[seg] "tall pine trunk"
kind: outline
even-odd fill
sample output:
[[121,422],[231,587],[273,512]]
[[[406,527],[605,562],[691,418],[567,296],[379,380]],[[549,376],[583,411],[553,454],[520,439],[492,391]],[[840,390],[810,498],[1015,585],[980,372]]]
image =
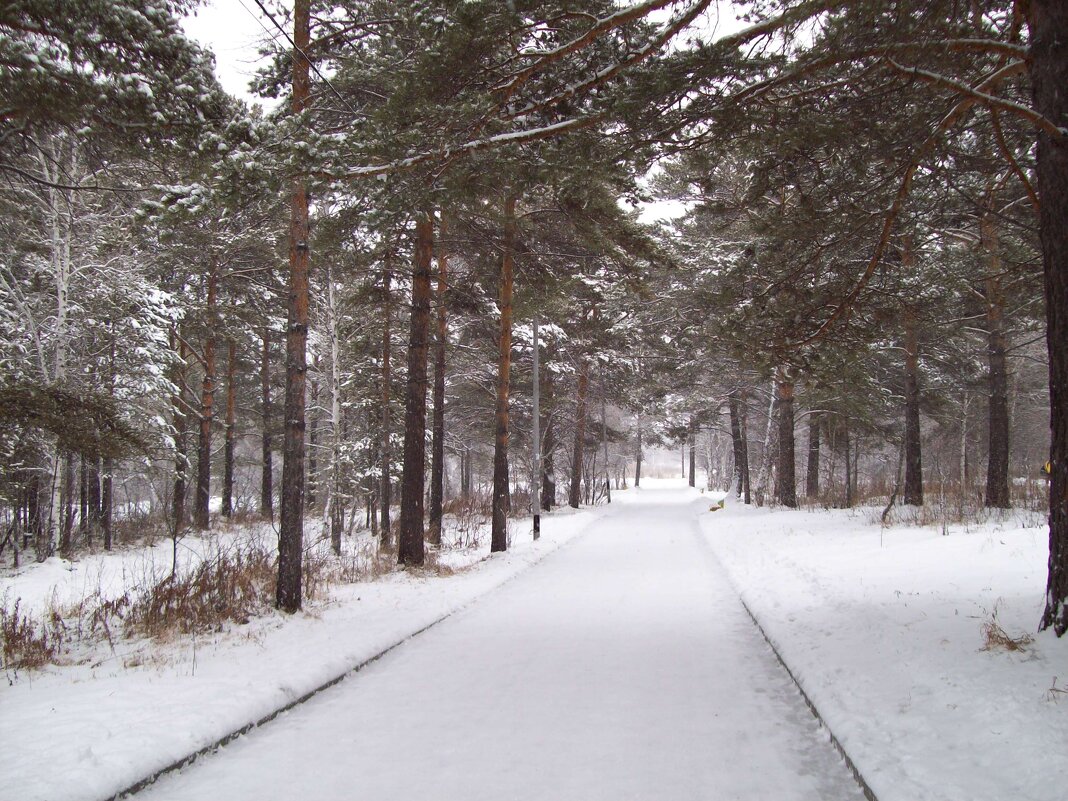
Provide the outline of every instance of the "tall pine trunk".
[[551,346],[546,348],[541,393],[541,428],[543,433],[541,489],[540,497],[542,509],[549,512],[556,503],[555,456],[556,447],[555,408],[555,374],[550,366],[554,351]]
[[589,364],[584,357],[581,361],[578,379],[573,452],[571,466],[571,481],[569,493],[569,505],[573,508],[579,508],[581,500],[581,484],[583,468],[587,396]]
[[213,261],[207,277],[205,316],[206,331],[202,355],[203,378],[202,385],[198,443],[197,479],[195,493],[194,522],[197,529],[206,529],[210,526],[211,443],[214,412],[214,398],[216,385],[215,322],[217,291],[217,266]]
[[328,340],[330,360],[329,386],[330,412],[329,477],[324,513],[324,523],[329,529],[332,550],[335,555],[340,555],[344,515],[343,502],[340,494],[341,484],[341,467],[340,450],[342,434],[340,350],[336,288],[329,262],[324,267],[324,281],[326,288],[326,332]]
[[1003,269],[999,250],[1000,246],[997,222],[992,210],[988,208],[980,219],[981,243],[987,263],[984,281],[985,314],[988,339],[987,345],[988,365],[988,464],[985,494],[985,506],[993,508],[1006,508],[1010,507],[1009,482],[1009,421],[1007,351],[1004,316],[1004,295],[1001,276]]
[[380,486],[379,493],[381,541],[382,546],[390,546],[392,538],[391,527],[391,459],[392,459],[390,438],[391,422],[390,402],[391,394],[391,346],[392,342],[391,321],[392,312],[391,297],[392,272],[387,258],[387,262],[383,275],[383,327],[380,398],[381,406],[379,460],[380,458]]
[[[1041,622],[1042,629],[1052,627],[1059,637],[1068,631],[1068,224],[1068,139],[1063,135],[1056,138],[1044,130],[1038,133],[1036,169],[1040,202],[1040,234],[1044,267],[1049,369],[1051,436],[1050,462],[1049,569],[1045,607]],[[1063,130],[1068,129],[1068,53],[1068,5],[1062,0],[1033,0],[1028,4],[1031,45],[1029,67],[1032,82],[1033,108]]]
[[810,412],[808,420],[808,444],[806,474],[806,496],[811,499],[818,497],[819,493],[820,445],[820,414],[816,412]]
[[172,398],[172,423],[175,433],[175,469],[172,493],[171,519],[172,523],[172,537],[176,539],[184,529],[189,469],[187,434],[188,418],[187,414],[188,404],[186,374],[188,351],[184,341],[178,339],[177,346],[179,357],[175,365],[172,380],[176,390]]
[[640,487],[641,470],[643,458],[642,443],[642,433],[640,429],[637,434],[637,444],[635,458],[635,476],[634,483],[636,489]]
[[697,424],[695,419],[691,416],[688,426],[687,438],[688,458],[688,486],[692,487],[696,487],[696,438]]
[[914,314],[909,308],[904,313],[905,419],[905,445],[904,450],[905,471],[903,497],[903,503],[915,506],[923,506],[923,494],[920,430],[920,397],[918,360],[919,352],[918,339]]
[[447,322],[446,294],[448,274],[448,262],[443,239],[447,232],[444,216],[439,230],[438,275],[436,298],[437,312],[437,326],[435,342],[432,433],[431,478],[428,523],[428,541],[435,546],[441,544],[444,491],[445,380],[446,368]]
[[[318,434],[319,420],[320,384],[318,378],[313,378],[311,382],[310,401],[310,408],[307,413],[306,427],[308,444],[307,451],[307,464],[305,482],[305,506],[312,509],[317,505],[318,497]],[[316,356],[313,375],[319,375],[319,360]]]
[[225,443],[224,452],[224,478],[222,502],[222,515],[226,518],[232,518],[234,511],[234,500],[236,425],[235,405],[236,401],[236,345],[233,339],[228,339],[226,414]]
[[412,304],[407,365],[408,369],[406,399],[404,445],[401,490],[400,530],[398,541],[398,563],[415,567],[424,563],[424,508],[426,425],[427,364],[431,298],[431,269],[433,253],[433,220],[429,213],[423,212],[418,215],[416,226],[416,247],[412,291]]
[[[286,382],[284,408],[283,466],[280,499],[279,554],[276,606],[283,611],[292,613],[300,609],[302,602],[302,566],[304,509],[305,393],[309,299],[309,205],[304,175],[297,175],[292,178],[290,209],[289,260],[286,348]],[[310,95],[309,62],[306,56],[310,40],[310,0],[294,0],[294,51],[292,55],[292,112],[297,117],[302,115]]]
[[788,369],[784,368],[779,371],[776,384],[778,415],[778,452],[776,484],[776,499],[782,505],[793,508],[797,507],[795,460],[794,417],[794,401],[795,385]]
[[504,201],[504,226],[499,281],[499,295],[498,304],[500,315],[496,404],[491,540],[491,552],[505,551],[507,547],[507,517],[510,499],[508,482],[509,402],[512,329],[512,299],[514,279],[514,254],[516,235],[515,196],[509,192]]
[[259,510],[262,516],[273,519],[274,506],[273,501],[273,464],[272,441],[272,413],[270,367],[270,328],[265,325],[262,330],[261,337],[260,385],[261,395],[261,482]]

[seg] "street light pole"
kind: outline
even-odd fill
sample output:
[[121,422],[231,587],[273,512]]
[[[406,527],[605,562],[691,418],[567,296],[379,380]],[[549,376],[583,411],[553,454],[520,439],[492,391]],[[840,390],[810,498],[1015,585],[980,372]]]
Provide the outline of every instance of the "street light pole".
[[532,441],[534,468],[533,493],[533,539],[538,540],[540,536],[540,511],[541,501],[540,497],[541,481],[540,422],[540,397],[539,386],[540,382],[539,367],[539,325],[537,315],[533,320],[533,402]]

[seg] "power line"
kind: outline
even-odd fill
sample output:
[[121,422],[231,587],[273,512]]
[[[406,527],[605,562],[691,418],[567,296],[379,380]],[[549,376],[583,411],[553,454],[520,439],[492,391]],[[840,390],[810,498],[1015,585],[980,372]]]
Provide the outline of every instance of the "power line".
[[[265,6],[262,0],[254,0],[257,6],[283,36],[293,49],[305,59],[311,68],[341,102],[354,116],[358,116],[358,112],[352,107],[342,95],[322,73],[305,51],[298,47],[290,35]],[[251,15],[250,10],[242,4]],[[265,28],[260,21],[261,26]]]

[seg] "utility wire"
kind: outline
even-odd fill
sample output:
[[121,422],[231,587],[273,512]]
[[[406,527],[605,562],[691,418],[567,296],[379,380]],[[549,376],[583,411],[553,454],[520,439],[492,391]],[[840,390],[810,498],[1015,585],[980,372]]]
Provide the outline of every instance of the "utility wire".
[[359,116],[358,112],[352,107],[342,95],[322,73],[306,52],[297,46],[295,42],[283,26],[279,23],[270,10],[266,8],[262,0],[254,0],[257,6],[283,36],[293,49],[304,58],[315,73],[350,112],[355,116]]

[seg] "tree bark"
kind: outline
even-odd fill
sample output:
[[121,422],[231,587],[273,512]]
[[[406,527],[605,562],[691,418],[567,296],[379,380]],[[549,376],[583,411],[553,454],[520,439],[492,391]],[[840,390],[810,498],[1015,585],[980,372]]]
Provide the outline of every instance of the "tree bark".
[[820,413],[810,412],[808,422],[808,447],[806,477],[806,497],[815,499],[819,494],[820,443]]
[[329,527],[332,552],[339,556],[341,552],[344,511],[340,493],[341,485],[341,470],[340,449],[342,433],[340,349],[335,282],[328,261],[324,270],[324,282],[326,286],[326,327],[330,357],[330,448],[329,481],[324,513],[324,525]]
[[89,545],[91,541],[89,526],[89,480],[88,459],[83,453],[79,458],[78,480],[79,520],[78,528],[79,538]]
[[224,479],[222,503],[222,516],[228,519],[233,516],[234,508],[234,480],[236,433],[236,418],[235,413],[236,391],[236,346],[233,339],[228,339],[227,375],[226,418],[224,458]]
[[696,435],[697,425],[695,419],[691,416],[688,426],[687,439],[688,457],[688,484],[691,488],[696,486]]
[[778,403],[778,460],[776,482],[776,494],[778,502],[786,507],[797,508],[794,425],[794,396],[795,390],[794,381],[786,368],[780,370],[776,384]]
[[216,386],[215,321],[217,295],[217,266],[213,262],[207,276],[205,316],[206,332],[203,347],[202,360],[203,374],[198,444],[197,480],[195,493],[194,522],[197,529],[207,529],[210,524],[211,444],[214,409],[214,398]]
[[1001,277],[1002,269],[997,221],[991,209],[987,209],[981,217],[980,226],[982,247],[987,261],[984,288],[986,323],[988,338],[988,464],[985,494],[985,506],[989,508],[1009,508],[1011,504],[1009,492],[1009,448],[1010,428],[1009,424],[1007,350],[1004,316],[1004,295]]
[[74,500],[74,484],[75,480],[74,457],[71,452],[65,451],[60,456],[59,494],[60,508],[59,553],[61,557],[69,559],[72,555],[73,545]]
[[388,260],[383,275],[383,324],[381,390],[381,438],[379,451],[380,463],[380,512],[381,544],[387,547],[391,545],[392,536],[391,527],[391,445],[390,440],[391,418],[390,407],[391,385],[391,316],[392,312],[391,299],[391,287],[392,273]]
[[602,427],[602,441],[605,481],[605,497],[607,503],[611,504],[611,481],[606,420],[606,402],[607,388],[604,377],[604,367],[602,362],[600,370],[601,419]]
[[[1040,235],[1043,257],[1049,367],[1051,437],[1050,460],[1049,568],[1045,609],[1041,621],[1041,629],[1052,627],[1059,637],[1068,631],[1068,224],[1068,142],[1063,135],[1055,139],[1047,132],[1039,131],[1036,167],[1040,204]],[[1029,68],[1032,82],[1033,108],[1062,129],[1068,129],[1068,46],[1068,5],[1061,0],[1033,0],[1029,3],[1030,55]]]
[[641,469],[643,457],[642,446],[642,433],[640,429],[637,434],[637,445],[635,459],[635,479],[634,484],[636,489],[640,487]]
[[172,423],[175,433],[175,475],[173,484],[171,517],[172,521],[172,537],[177,539],[184,527],[189,466],[187,436],[187,414],[188,402],[186,388],[186,368],[188,351],[184,341],[178,341],[177,346],[179,358],[175,366],[172,381],[177,390],[172,398]]
[[[289,238],[289,273],[286,345],[286,383],[284,409],[283,471],[280,498],[279,555],[276,603],[280,610],[291,613],[300,609],[302,604],[302,557],[303,547],[306,356],[309,302],[309,205],[304,175],[296,175],[292,180]],[[294,51],[292,55],[292,112],[297,117],[302,116],[310,93],[309,62],[306,56],[310,39],[310,0],[294,0]]]
[[516,222],[515,215],[516,197],[509,192],[504,201],[504,225],[499,283],[499,304],[500,318],[495,426],[494,468],[493,481],[491,543],[491,552],[507,551],[507,515],[510,502],[508,481],[509,403],[512,327],[512,300],[514,277],[514,254],[516,235]]
[[845,458],[845,508],[851,508],[854,504],[852,467],[850,430],[847,423],[843,429],[843,434]]
[[439,230],[438,271],[436,299],[437,311],[437,326],[435,346],[431,462],[431,480],[428,522],[428,541],[434,545],[441,545],[441,535],[444,493],[445,384],[446,364],[447,326],[446,294],[448,274],[448,260],[443,241],[447,231],[444,216]]
[[[311,382],[311,402],[307,417],[307,427],[308,441],[305,504],[307,508],[314,508],[317,504],[318,476],[318,427],[319,420],[320,384],[318,378],[313,378]],[[317,356],[314,362],[314,375],[319,375],[319,360]]]
[[920,398],[918,362],[919,350],[915,318],[911,309],[906,309],[904,314],[905,418],[905,470],[903,494],[903,504],[922,507],[923,495],[920,430]]
[[569,493],[569,505],[573,508],[579,508],[581,499],[581,483],[583,468],[583,454],[585,434],[588,375],[589,365],[585,358],[581,358],[578,380],[575,425],[575,434],[571,470],[571,483]]
[[260,500],[260,514],[273,520],[273,464],[271,419],[272,413],[270,373],[270,332],[268,327],[264,325],[261,335],[261,357],[260,370],[261,392],[261,456],[262,462]]
[[109,551],[113,549],[113,478],[114,464],[112,458],[104,458],[102,466],[101,497],[101,526],[104,550]]
[[427,363],[431,297],[431,267],[433,252],[433,223],[430,213],[419,213],[416,225],[416,247],[412,291],[412,306],[407,364],[408,368],[406,400],[404,448],[401,487],[401,509],[398,548],[398,562],[403,565],[418,566],[424,563],[424,507],[427,371]]
[[553,351],[550,347],[546,349],[544,376],[542,384],[541,411],[541,426],[543,434],[541,489],[540,497],[542,509],[550,512],[556,501],[555,458],[556,444],[555,415],[555,373],[549,366],[553,356]]

